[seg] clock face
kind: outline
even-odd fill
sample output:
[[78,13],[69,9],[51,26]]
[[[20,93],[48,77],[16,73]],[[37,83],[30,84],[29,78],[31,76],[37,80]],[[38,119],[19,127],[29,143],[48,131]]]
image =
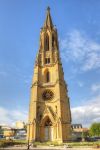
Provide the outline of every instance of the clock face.
[[50,90],[45,90],[42,95],[42,96],[45,101],[48,100],[52,100],[54,96],[54,93]]

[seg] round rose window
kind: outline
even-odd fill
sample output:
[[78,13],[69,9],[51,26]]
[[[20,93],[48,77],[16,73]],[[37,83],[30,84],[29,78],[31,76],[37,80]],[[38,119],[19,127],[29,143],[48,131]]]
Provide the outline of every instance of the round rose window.
[[42,95],[43,99],[46,100],[50,100],[54,97],[54,93],[50,90],[45,90]]

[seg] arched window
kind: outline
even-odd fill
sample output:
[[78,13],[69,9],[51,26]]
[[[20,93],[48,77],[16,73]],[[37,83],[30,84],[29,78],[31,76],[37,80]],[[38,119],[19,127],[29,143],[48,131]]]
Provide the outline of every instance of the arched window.
[[50,62],[50,58],[45,58],[45,64],[49,64]]
[[44,72],[44,81],[45,83],[50,82],[50,73],[48,69],[47,68]]
[[49,71],[47,71],[46,76],[46,82],[49,82],[50,80],[50,75]]
[[48,117],[47,120],[45,122],[45,126],[52,126],[52,123],[50,119]]
[[52,35],[52,46],[54,49],[54,35]]
[[45,50],[48,51],[49,49],[49,38],[48,34],[46,34],[45,45]]

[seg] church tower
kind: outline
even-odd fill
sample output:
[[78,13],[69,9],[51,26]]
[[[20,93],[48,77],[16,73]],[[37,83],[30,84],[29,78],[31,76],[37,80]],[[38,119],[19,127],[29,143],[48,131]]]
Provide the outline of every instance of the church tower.
[[67,141],[71,139],[71,117],[70,104],[68,94],[67,86],[64,79],[64,74],[60,57],[57,30],[53,24],[50,13],[50,8],[48,7],[47,9],[46,20],[45,20],[43,28],[41,28],[40,37],[40,41],[39,50],[37,55],[35,64],[34,68],[34,72],[31,89],[31,93],[29,109],[29,119],[28,134],[28,138],[31,142],[31,140],[36,141],[42,141],[40,142],[47,141],[55,141],[62,142]]

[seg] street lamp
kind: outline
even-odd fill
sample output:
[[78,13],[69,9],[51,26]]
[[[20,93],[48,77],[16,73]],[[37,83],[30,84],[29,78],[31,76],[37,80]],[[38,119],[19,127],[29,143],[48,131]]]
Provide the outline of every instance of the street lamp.
[[26,124],[29,126],[28,133],[29,131],[28,136],[28,141],[27,150],[31,149],[30,148],[30,125],[31,125],[34,123],[30,122]]

